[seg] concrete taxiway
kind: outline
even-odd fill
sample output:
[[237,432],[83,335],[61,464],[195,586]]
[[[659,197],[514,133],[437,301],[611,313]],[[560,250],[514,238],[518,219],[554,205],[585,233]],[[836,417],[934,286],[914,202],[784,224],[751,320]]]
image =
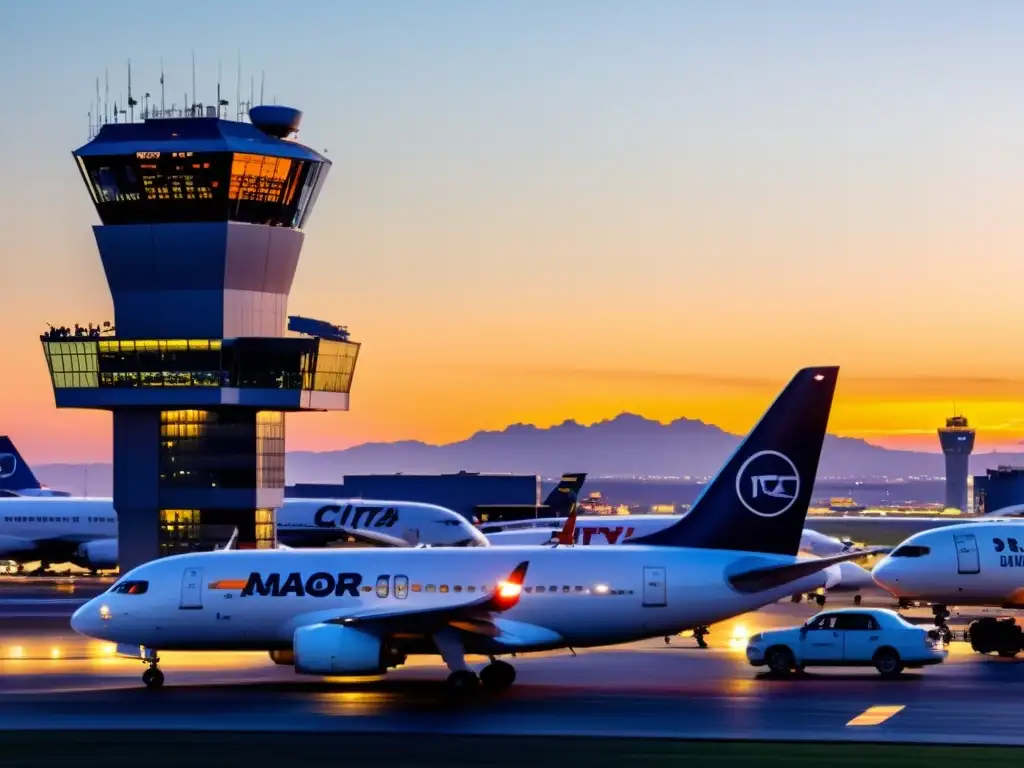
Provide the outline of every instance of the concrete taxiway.
[[413,658],[409,665],[380,679],[325,680],[295,676],[290,667],[277,667],[263,654],[161,654],[167,683],[161,691],[149,691],[140,686],[141,662],[115,658],[111,646],[75,636],[64,621],[45,617],[3,621],[8,605],[0,605],[0,730],[62,729],[199,730],[558,735],[661,737],[715,739],[896,741],[1024,745],[1017,712],[1024,675],[1024,661],[977,656],[964,643],[953,643],[945,665],[905,674],[902,680],[885,682],[872,670],[823,670],[784,680],[772,680],[746,663],[743,653],[748,635],[763,629],[800,623],[818,610],[814,605],[781,603],[712,628],[709,650],[696,649],[692,638],[655,639],[609,649],[541,654],[515,659],[518,681],[506,694],[480,697],[470,706],[452,704],[441,685],[447,671],[432,658]]

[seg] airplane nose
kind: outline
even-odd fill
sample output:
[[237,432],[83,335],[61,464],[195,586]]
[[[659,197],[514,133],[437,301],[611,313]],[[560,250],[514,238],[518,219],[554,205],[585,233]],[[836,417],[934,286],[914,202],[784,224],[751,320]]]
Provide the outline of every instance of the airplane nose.
[[102,618],[101,613],[103,609],[97,604],[95,600],[91,600],[74,612],[71,617],[70,624],[73,631],[84,636],[93,637],[97,636],[97,631],[102,623]]
[[887,556],[872,569],[871,575],[875,582],[880,586],[891,592],[892,592],[899,582],[899,578],[897,570],[890,557]]
[[71,628],[77,633],[82,634],[86,634],[84,625],[85,619],[85,612],[89,607],[89,603],[86,603],[74,612],[71,617],[70,622]]

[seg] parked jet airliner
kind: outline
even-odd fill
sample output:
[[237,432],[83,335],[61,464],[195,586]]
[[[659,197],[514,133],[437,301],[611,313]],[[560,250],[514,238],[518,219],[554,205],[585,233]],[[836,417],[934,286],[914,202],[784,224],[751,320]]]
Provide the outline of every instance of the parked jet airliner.
[[756,609],[815,583],[819,570],[860,555],[848,553],[821,559],[801,559],[797,553],[836,384],[838,367],[800,370],[691,510],[671,527],[637,539],[628,547],[571,547],[375,548],[343,550],[282,550],[206,552],[168,557],[139,566],[73,614],[71,627],[80,634],[117,643],[120,653],[141,656],[149,663],[143,682],[156,688],[164,681],[158,666],[158,650],[268,650],[303,674],[340,676],[379,673],[403,663],[409,653],[439,653],[451,671],[448,684],[460,692],[477,686],[501,689],[514,682],[514,667],[495,660],[477,676],[466,666],[466,654],[496,655],[578,646],[597,646],[663,636]]
[[[993,518],[918,533],[896,548],[875,567],[873,574],[875,581],[904,601],[919,600],[932,604],[937,624],[944,628],[949,606],[983,606],[1016,609],[1024,608],[1024,520],[1017,518]],[[972,646],[980,652],[996,651],[1003,655],[1012,656],[1024,650],[1024,635],[1013,620],[997,621],[994,617],[973,622],[969,630]]]

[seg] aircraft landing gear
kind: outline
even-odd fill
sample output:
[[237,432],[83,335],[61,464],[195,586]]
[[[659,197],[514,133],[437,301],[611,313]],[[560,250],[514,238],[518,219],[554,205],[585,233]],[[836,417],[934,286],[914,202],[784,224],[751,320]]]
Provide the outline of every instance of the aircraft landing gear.
[[146,687],[153,690],[158,689],[164,684],[164,675],[158,667],[159,659],[154,652],[152,656],[146,660],[149,666],[142,675],[142,681]]
[[699,648],[703,649],[707,649],[708,645],[703,637],[711,632],[706,626],[699,626],[693,630],[693,635]]
[[466,665],[464,644],[461,637],[457,631],[450,627],[446,627],[434,635],[434,642],[443,660],[450,670],[450,674],[446,682],[449,692],[457,699],[463,699],[476,693],[480,686],[480,678]]
[[479,676],[479,680],[484,689],[490,691],[501,691],[510,687],[514,682],[516,677],[516,673],[515,669],[512,665],[502,661],[492,660],[492,662],[481,670]]
[[826,597],[825,593],[815,594],[815,601],[819,607],[824,607],[826,601]]
[[952,633],[946,621],[951,614],[945,605],[934,605],[932,608],[934,619],[934,623],[941,638],[944,644],[948,644],[952,639]]

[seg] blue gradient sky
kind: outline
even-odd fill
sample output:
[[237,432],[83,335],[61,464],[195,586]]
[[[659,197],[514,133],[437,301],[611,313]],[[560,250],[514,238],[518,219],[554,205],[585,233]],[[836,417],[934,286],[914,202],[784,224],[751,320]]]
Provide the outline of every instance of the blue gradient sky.
[[934,428],[956,403],[979,425],[982,449],[1024,439],[1024,354],[1019,339],[1024,240],[1024,5],[1013,2],[558,2],[197,2],[35,1],[0,5],[0,51],[8,117],[0,126],[6,182],[0,189],[6,326],[2,352],[10,370],[0,409],[0,426],[40,460],[108,457],[109,417],[54,410],[37,334],[46,324],[109,318],[110,302],[89,227],[97,223],[68,152],[84,142],[95,77],[110,69],[112,97],[125,93],[125,61],[131,57],[135,91],[157,94],[160,58],[164,58],[169,103],[191,89],[190,55],[196,51],[200,101],[213,102],[220,59],[227,98],[234,100],[238,50],[246,84],[266,70],[266,95],[306,111],[301,139],[336,162],[313,219],[289,309],[346,323],[364,345],[350,413],[290,418],[290,448],[334,448],[371,439],[418,438],[442,442],[513,422],[593,421],[629,409],[661,420],[687,414],[743,432],[797,366],[843,364],[832,430],[890,445],[934,448]]

